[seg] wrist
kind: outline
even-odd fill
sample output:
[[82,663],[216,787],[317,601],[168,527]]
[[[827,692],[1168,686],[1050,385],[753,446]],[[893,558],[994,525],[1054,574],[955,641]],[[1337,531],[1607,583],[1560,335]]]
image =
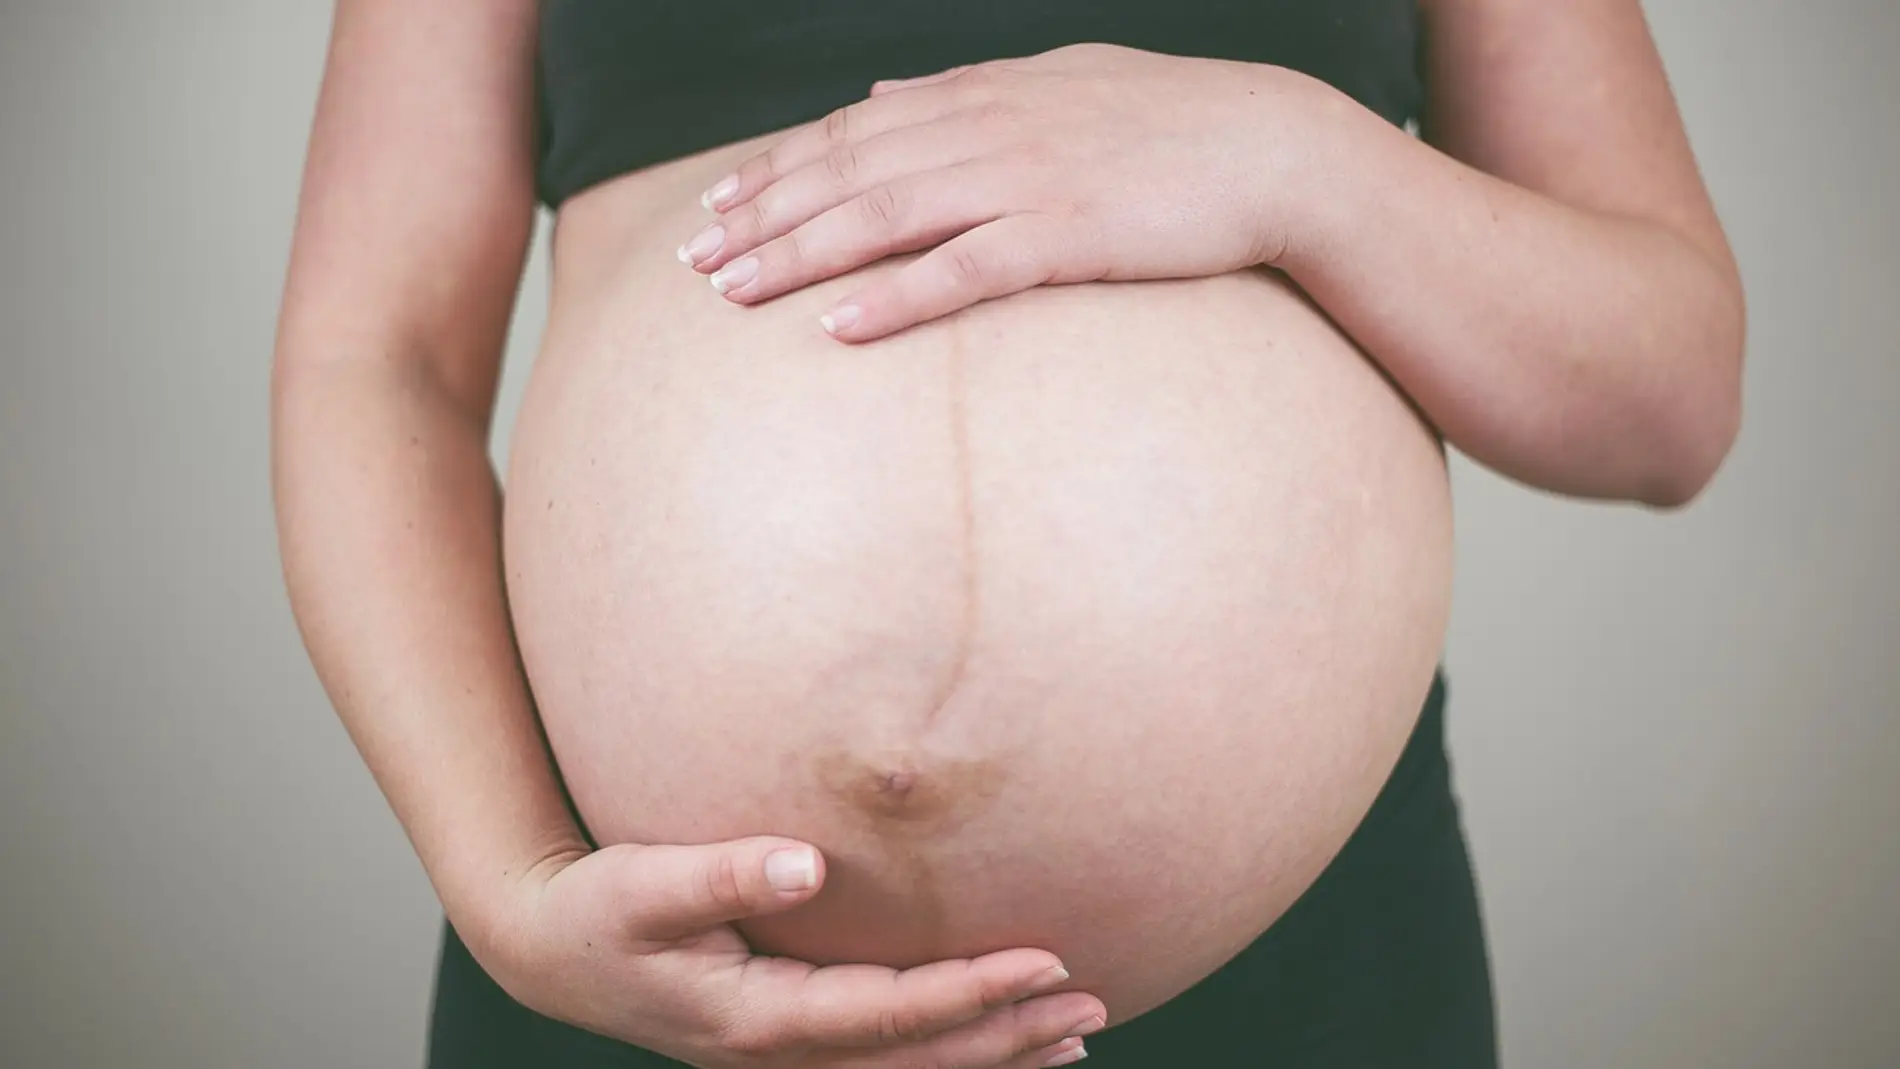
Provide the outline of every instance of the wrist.
[[1332,260],[1337,250],[1366,228],[1380,198],[1391,195],[1388,178],[1394,165],[1391,150],[1396,141],[1411,142],[1410,136],[1336,87],[1305,74],[1295,74],[1299,88],[1279,105],[1298,120],[1280,124],[1287,131],[1267,172],[1272,186],[1267,205],[1265,246],[1271,254],[1265,264],[1296,278]]
[[428,867],[432,884],[446,917],[478,961],[505,954],[519,941],[523,921],[543,888],[555,874],[593,851],[578,826],[569,821],[544,833],[444,857]]

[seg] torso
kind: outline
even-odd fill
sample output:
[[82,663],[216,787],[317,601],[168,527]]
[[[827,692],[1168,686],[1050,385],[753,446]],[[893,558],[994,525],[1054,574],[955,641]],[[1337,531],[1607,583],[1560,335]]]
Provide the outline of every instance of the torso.
[[809,905],[742,927],[758,949],[812,960],[909,964],[1015,946],[1047,947],[1123,1021],[1185,990],[1264,930],[1316,876],[1361,818],[1397,757],[1431,680],[1447,621],[1451,556],[1449,494],[1440,444],[1399,393],[1328,320],[1274,273],[1252,270],[1204,280],[1047,287],[983,305],[870,345],[847,347],[822,334],[815,316],[888,262],[748,309],[726,303],[672,254],[705,217],[696,195],[770,137],[622,176],[570,199],[559,214],[549,326],[512,443],[505,555],[520,648],[557,761],[590,832],[601,842],[704,842],[771,832],[811,841],[827,854],[828,885]]

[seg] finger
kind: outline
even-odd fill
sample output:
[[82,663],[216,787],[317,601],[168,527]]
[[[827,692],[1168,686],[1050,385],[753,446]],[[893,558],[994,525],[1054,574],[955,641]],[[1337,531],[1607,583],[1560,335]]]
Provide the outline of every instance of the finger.
[[641,939],[655,941],[674,939],[742,918],[781,911],[811,898],[823,883],[825,869],[822,854],[810,845],[779,837],[761,836],[707,845],[648,845],[626,848],[618,887],[632,914],[631,933]]
[[840,1069],[868,1069],[896,1064],[941,1066],[945,1069],[1012,1069],[1044,1066],[1052,1057],[1067,1056],[1073,1061],[1085,1056],[1074,1052],[1084,1049],[1081,1037],[1101,1030],[1107,1017],[1098,998],[1078,992],[1069,992],[1012,1004],[922,1042],[895,1049],[870,1052],[839,1061]]
[[838,149],[895,129],[928,122],[955,111],[962,103],[956,95],[940,92],[919,92],[874,96],[840,108],[815,121],[798,128],[770,148],[742,162],[733,173],[712,186],[702,197],[703,205],[723,214],[745,203],[778,180]]
[[942,244],[924,256],[849,297],[821,317],[821,325],[834,336],[847,341],[867,341],[986,300],[1053,282],[1073,282],[1102,277],[1104,271],[1064,248],[1063,223],[1041,212],[1024,212],[987,222]]
[[[1015,1002],[1052,989],[1069,979],[1056,957],[1044,951],[1024,948],[1001,951],[975,958],[940,961],[900,971],[873,965],[814,966],[784,958],[753,958],[746,964],[733,1016],[739,1034],[731,1041],[743,1049],[766,1051],[805,1046],[848,1047],[885,1047],[925,1040]],[[1067,1008],[1101,1007],[1091,996],[1063,995]]]
[[844,145],[776,182],[753,199],[709,224],[680,248],[680,259],[702,272],[710,272],[770,240],[781,237],[832,208],[897,179],[963,163],[979,152],[980,135],[973,120],[953,118],[897,129],[854,144]]
[[722,268],[710,277],[714,288],[736,303],[755,303],[897,253],[930,247],[996,218],[1004,198],[1000,169],[971,163],[904,178],[872,189]]
[[873,83],[870,91],[873,96],[900,89],[917,88],[938,83],[954,77],[970,69],[974,65],[964,64],[945,69],[932,74],[900,79],[881,79]]
[[1073,1064],[1088,1056],[1084,1040],[1079,1037],[1065,1039],[1059,1043],[1024,1056],[999,1069],[1052,1069]]

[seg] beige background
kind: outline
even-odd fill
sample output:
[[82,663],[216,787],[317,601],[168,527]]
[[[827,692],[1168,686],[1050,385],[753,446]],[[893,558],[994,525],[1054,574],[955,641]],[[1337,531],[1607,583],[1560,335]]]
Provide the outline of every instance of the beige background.
[[[415,1066],[420,1058],[436,916],[426,882],[306,667],[280,590],[266,480],[266,371],[303,142],[325,46],[327,3],[6,0],[0,7],[0,1062],[8,1066]],[[1900,333],[1900,3],[1655,0],[1650,11],[1704,166],[1743,263],[1753,307],[1746,430],[1718,485],[1687,514],[1564,503],[1458,467],[1461,556],[1450,660],[1455,758],[1493,934],[1506,1060],[1513,1067],[1893,1067],[1900,1058]],[[540,256],[526,283],[505,396],[512,410],[543,315]]]

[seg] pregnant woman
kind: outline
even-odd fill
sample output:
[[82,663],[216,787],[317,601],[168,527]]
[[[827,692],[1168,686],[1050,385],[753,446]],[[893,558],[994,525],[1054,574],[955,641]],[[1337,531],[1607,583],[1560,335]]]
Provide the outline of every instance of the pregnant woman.
[[[1441,651],[1448,609],[1452,534],[1443,443],[1519,481],[1561,494],[1678,507],[1709,481],[1737,431],[1742,292],[1636,0],[1286,0],[679,3],[666,0],[341,0],[312,140],[275,365],[275,476],[288,587],[318,673],[418,853],[448,916],[429,1053],[435,1066],[959,1067],[1236,1065],[1477,1068],[1495,1063],[1487,957],[1443,746]],[[505,506],[486,452],[504,338],[538,202],[555,209],[549,318],[513,440]]]

